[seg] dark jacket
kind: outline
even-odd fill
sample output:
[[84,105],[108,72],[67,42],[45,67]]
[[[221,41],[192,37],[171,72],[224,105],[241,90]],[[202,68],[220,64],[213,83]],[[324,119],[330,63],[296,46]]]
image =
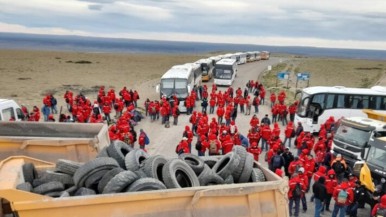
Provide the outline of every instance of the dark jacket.
[[324,177],[320,177],[317,182],[314,183],[312,187],[313,193],[314,193],[314,197],[323,201],[325,200],[327,195],[327,191],[325,185],[325,179]]

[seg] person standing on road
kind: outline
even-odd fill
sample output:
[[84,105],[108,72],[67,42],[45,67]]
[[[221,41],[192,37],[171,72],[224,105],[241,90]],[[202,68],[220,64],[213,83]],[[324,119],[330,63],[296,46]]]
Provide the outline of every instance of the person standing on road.
[[325,183],[327,191],[327,193],[325,203],[325,210],[329,212],[331,212],[330,208],[330,204],[331,200],[334,190],[338,184],[337,179],[335,175],[335,173],[333,169],[331,169],[327,171],[327,177]]
[[272,92],[270,96],[271,108],[275,105],[276,101],[276,96],[274,92]]
[[284,171],[286,176],[289,177],[290,177],[289,168],[291,162],[294,161],[294,157],[292,153],[293,152],[290,152],[288,147],[287,146],[284,150],[284,151],[281,155],[284,159],[285,162],[284,167]]
[[326,196],[327,193],[325,185],[325,178],[326,177],[322,176],[318,179],[318,181],[313,184],[312,188],[314,196],[315,204],[315,212],[314,217],[320,217],[321,213],[323,209],[324,203]]
[[352,203],[354,199],[354,195],[353,191],[349,186],[347,182],[347,180],[343,180],[342,183],[335,188],[333,193],[333,197],[335,201],[334,209],[333,210],[332,217],[337,217],[337,216],[339,212],[339,217],[345,217],[347,207]]
[[176,149],[176,153],[179,155],[183,154],[184,153],[190,153],[187,140],[189,140],[185,137],[184,136],[178,145],[177,145]]
[[331,166],[331,167],[335,172],[336,175],[338,179],[339,184],[340,183],[344,177],[345,173],[347,169],[347,165],[345,161],[341,155],[342,154],[338,154],[336,158],[332,161]]
[[386,215],[386,195],[383,195],[381,198],[380,202],[375,205],[371,212],[371,216],[373,217],[384,216]]
[[[306,187],[302,181],[299,177],[297,173],[294,173],[289,181],[289,189],[288,193],[289,203],[289,212],[290,216],[299,217],[300,201],[303,196],[304,198],[304,194]],[[293,211],[294,208],[294,213]]]

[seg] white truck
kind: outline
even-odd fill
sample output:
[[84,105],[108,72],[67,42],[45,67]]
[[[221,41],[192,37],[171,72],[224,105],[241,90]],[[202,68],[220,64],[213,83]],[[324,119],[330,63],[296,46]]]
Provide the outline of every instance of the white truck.
[[24,120],[25,116],[20,107],[14,100],[6,99],[0,99],[0,121],[12,121],[10,120],[19,121]]

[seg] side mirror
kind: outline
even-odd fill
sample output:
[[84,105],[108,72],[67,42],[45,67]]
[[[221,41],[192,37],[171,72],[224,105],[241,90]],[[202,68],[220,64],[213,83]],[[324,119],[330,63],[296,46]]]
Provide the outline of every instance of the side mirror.
[[160,93],[160,85],[158,85],[160,84],[156,85],[156,93]]
[[358,161],[354,163],[353,170],[353,174],[357,176],[358,177],[359,177],[361,170],[365,162],[363,161]]

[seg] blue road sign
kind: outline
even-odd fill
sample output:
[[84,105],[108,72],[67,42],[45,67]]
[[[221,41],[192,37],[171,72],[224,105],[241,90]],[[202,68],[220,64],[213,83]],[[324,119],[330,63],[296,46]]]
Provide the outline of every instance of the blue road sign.
[[302,72],[304,73],[298,73],[297,75],[297,79],[300,80],[306,81],[310,79],[310,73],[306,72]]
[[289,72],[278,72],[277,75],[277,79],[282,80],[288,80],[289,76]]

